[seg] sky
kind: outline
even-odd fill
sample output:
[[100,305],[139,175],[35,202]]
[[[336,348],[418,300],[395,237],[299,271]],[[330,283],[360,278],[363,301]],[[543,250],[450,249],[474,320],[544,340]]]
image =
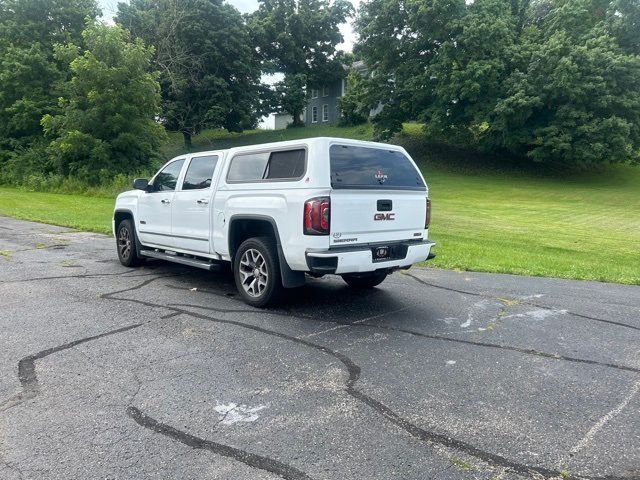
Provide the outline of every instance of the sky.
[[[345,51],[351,51],[355,40],[355,35],[352,28],[352,18],[350,22],[341,26],[340,30],[344,38],[344,43],[340,44],[338,48]],[[117,10],[117,5],[119,0],[99,0],[99,4],[102,10],[105,20],[111,21]],[[234,5],[241,13],[249,13],[257,9],[258,5],[257,0],[227,0],[229,4]],[[351,3],[357,8],[361,0],[351,0]]]

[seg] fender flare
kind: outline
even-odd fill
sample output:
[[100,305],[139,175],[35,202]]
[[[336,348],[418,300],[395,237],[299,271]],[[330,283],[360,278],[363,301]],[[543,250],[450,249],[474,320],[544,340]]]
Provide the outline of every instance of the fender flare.
[[[228,227],[228,232],[231,232],[231,228],[234,222],[238,220],[254,220],[265,221],[269,223],[273,229],[275,235],[282,281],[284,288],[293,288],[301,286],[305,284],[305,273],[301,271],[296,271],[292,270],[286,261],[281,243],[279,231],[275,220],[271,217],[265,215],[237,214],[229,218]],[[232,248],[232,239],[230,234],[228,234],[228,244],[230,257],[233,259],[235,252]]]

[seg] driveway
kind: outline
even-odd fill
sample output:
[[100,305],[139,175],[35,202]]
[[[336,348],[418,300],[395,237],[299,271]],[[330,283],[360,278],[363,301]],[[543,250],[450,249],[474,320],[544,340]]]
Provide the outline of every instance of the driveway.
[[382,479],[490,479],[541,478],[640,479],[640,287],[561,280],[416,268],[390,276],[377,290],[358,292],[350,289],[338,278],[310,279],[306,286],[290,293],[289,302],[277,309],[259,311],[239,302],[229,273],[200,271],[158,261],[130,270],[118,264],[113,238],[0,217],[0,479]]

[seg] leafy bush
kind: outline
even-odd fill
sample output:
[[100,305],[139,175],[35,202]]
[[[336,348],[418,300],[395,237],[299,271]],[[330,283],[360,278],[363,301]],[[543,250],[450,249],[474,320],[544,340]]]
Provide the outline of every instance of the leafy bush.
[[60,100],[61,113],[57,115],[44,115],[42,123],[46,136],[51,139],[47,152],[55,173],[80,179],[90,185],[99,185],[103,179],[115,173],[136,171],[151,164],[154,158],[158,157],[161,144],[165,136],[163,127],[154,120],[159,113],[160,91],[156,75],[149,72],[153,50],[145,46],[141,40],[129,41],[127,32],[120,27],[93,23],[82,33],[86,47],[84,54],[78,54],[79,49],[73,45],[57,46],[56,55],[59,60],[71,58],[69,65],[72,76],[70,81],[65,84],[65,94]]
[[367,100],[367,90],[364,84],[364,80],[358,72],[351,71],[346,79],[346,90],[344,95],[338,98],[338,107],[341,114],[340,124],[344,126],[349,126],[360,125],[368,121],[369,113],[372,107]]

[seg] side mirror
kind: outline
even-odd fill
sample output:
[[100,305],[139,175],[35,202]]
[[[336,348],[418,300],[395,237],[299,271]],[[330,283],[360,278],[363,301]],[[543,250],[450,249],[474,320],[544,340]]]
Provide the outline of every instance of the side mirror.
[[143,178],[138,178],[134,180],[133,184],[133,188],[135,189],[148,191],[149,185],[148,180]]

